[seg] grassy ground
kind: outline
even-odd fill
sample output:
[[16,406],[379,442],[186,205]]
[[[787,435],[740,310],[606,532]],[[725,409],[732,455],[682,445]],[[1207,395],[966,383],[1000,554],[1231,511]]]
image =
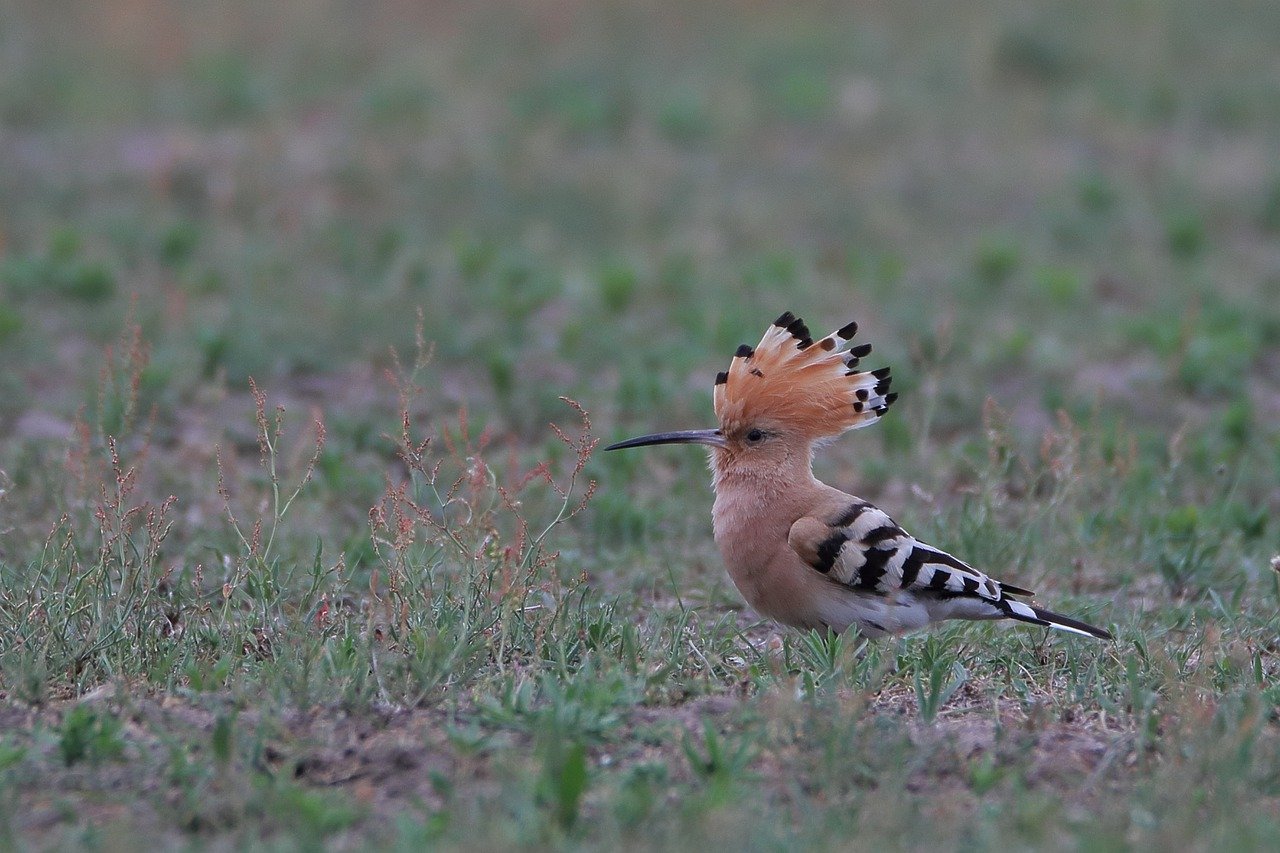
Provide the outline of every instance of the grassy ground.
[[[1280,7],[1262,2],[966,4],[895,3],[195,4],[124,0],[113,5],[12,3],[0,9],[0,835],[6,845],[272,847],[726,847],[1234,849],[1280,845],[1279,624],[1280,472]],[[691,448],[599,456],[594,441],[709,422],[712,377],[785,308],[826,329],[856,318],[903,396],[888,418],[825,451],[819,475],[880,504],[914,532],[1118,635],[1111,645],[1023,628],[961,625],[875,645],[780,630],[745,612],[711,544],[705,460]]]

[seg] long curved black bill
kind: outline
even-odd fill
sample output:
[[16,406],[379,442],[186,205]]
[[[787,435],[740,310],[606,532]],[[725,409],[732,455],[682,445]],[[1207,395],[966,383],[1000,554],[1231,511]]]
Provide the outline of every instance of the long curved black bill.
[[725,446],[725,440],[723,435],[718,429],[703,429],[701,430],[686,430],[653,434],[630,439],[612,444],[603,449],[606,451],[652,445],[667,444],[700,444],[719,447]]

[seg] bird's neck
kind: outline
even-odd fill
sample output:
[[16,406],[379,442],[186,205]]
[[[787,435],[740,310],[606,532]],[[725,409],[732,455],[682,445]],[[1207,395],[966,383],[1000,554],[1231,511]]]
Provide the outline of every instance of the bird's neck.
[[805,449],[767,466],[728,466],[713,464],[713,486],[715,493],[713,520],[716,538],[723,548],[727,540],[746,536],[753,540],[762,534],[779,534],[783,542],[791,524],[811,508],[822,486],[813,476],[809,450]]

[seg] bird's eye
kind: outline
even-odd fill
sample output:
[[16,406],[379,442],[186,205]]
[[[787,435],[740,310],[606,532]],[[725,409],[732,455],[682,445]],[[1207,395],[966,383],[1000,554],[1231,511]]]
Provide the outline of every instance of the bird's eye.
[[750,444],[757,444],[764,439],[764,432],[758,428],[753,428],[747,432],[745,437],[747,442]]

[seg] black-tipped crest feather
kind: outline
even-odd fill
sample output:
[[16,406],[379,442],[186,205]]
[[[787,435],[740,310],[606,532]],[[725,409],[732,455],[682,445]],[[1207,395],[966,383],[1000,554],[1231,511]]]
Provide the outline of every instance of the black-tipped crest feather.
[[888,367],[865,373],[856,369],[860,358],[872,352],[870,343],[844,348],[857,331],[857,324],[851,322],[816,342],[804,321],[788,310],[779,316],[756,347],[739,346],[722,382],[718,375],[715,393],[716,412],[722,427],[764,419],[786,424],[814,438],[836,435],[846,430],[874,423],[887,407]]

